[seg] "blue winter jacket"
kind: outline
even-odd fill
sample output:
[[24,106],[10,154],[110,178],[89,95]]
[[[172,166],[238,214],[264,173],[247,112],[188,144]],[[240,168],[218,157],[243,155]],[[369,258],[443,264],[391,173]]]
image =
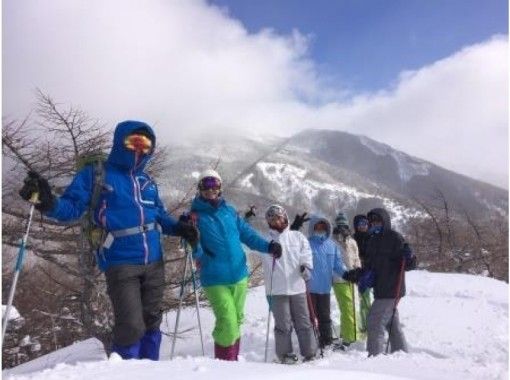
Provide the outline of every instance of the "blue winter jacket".
[[203,286],[226,285],[234,284],[248,276],[248,270],[246,262],[246,255],[240,243],[246,244],[250,249],[268,253],[269,242],[264,239],[247,223],[239,216],[234,208],[222,199],[216,208],[198,195],[193,199],[191,210],[197,217],[197,225],[200,232],[200,245],[194,257],[199,260],[201,267],[200,278]]
[[[331,292],[333,277],[333,272],[340,277],[344,273],[345,269],[342,259],[340,247],[334,241],[330,239],[331,233],[331,225],[327,219],[315,216],[311,218],[309,225],[309,240],[312,251],[313,259],[313,266],[312,275],[309,284],[309,289],[310,293],[327,294]],[[328,234],[324,237],[318,237],[313,235],[314,226],[321,221],[325,222],[328,227]]]
[[[114,135],[113,147],[105,164],[105,182],[94,213],[94,220],[96,224],[103,227],[107,232],[145,225],[156,221],[161,227],[164,234],[175,234],[176,220],[168,214],[159,197],[157,186],[143,170],[153,153],[136,158],[135,153],[126,149],[124,145],[124,138],[135,130],[145,129],[151,136],[154,151],[156,139],[151,127],[143,122],[133,121],[125,121],[117,125]],[[146,264],[162,260],[162,251],[160,241],[160,232],[156,229],[124,237],[115,238],[109,249],[103,248],[98,255],[98,265],[103,270],[107,270],[111,266],[122,264]],[[55,207],[45,215],[60,221],[69,221],[77,219],[85,212],[91,200],[94,184],[94,167],[90,164],[77,173],[72,182],[67,188],[62,196],[56,200]]]

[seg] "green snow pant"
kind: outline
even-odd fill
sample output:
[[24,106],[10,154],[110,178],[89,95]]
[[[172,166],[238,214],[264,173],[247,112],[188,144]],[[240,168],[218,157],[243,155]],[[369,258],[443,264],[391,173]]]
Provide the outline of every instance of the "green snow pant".
[[360,294],[360,332],[365,333],[366,333],[367,329],[367,322],[368,314],[370,310],[372,302],[371,292],[372,292],[370,288],[369,288],[364,292]]
[[248,283],[248,279],[245,278],[240,281],[231,285],[218,285],[205,287],[203,288],[207,298],[209,301],[216,319],[214,329],[212,334],[215,343],[221,346],[226,347],[232,346],[240,337],[240,327],[244,318],[244,307],[246,298]]
[[333,286],[334,291],[341,314],[340,319],[340,336],[343,342],[351,343],[357,341],[358,337],[357,314],[355,299],[355,289],[353,283],[334,283]]

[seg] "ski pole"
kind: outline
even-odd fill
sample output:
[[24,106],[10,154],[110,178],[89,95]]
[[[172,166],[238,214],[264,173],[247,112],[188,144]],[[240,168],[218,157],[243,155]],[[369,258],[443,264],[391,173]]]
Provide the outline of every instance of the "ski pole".
[[404,269],[405,263],[405,259],[402,259],[399,276],[399,280],[398,280],[394,304],[392,314],[388,331],[388,339],[387,341],[385,353],[388,354],[389,350],[390,339],[391,337],[394,319],[398,303],[400,299],[400,291],[403,280]]
[[322,357],[324,356],[323,349],[320,343],[318,329],[318,321],[313,303],[309,289],[308,284],[306,284],[307,305],[308,305],[309,312],[314,334],[316,341],[317,347],[319,347],[320,351],[320,356]]
[[177,312],[175,324],[173,339],[171,348],[170,359],[171,361],[173,358],[176,341],[178,327],[179,323],[181,310],[183,301],[184,293],[184,289],[186,281],[187,272],[188,266],[188,259],[186,256],[185,261],[185,266],[182,280],[180,289],[179,302],[178,310]]
[[357,323],[356,302],[355,293],[354,284],[350,283],[349,284],[351,289],[352,301],[353,308],[354,328],[354,341],[356,341],[358,340],[358,336],[357,328],[358,330]]
[[26,246],[30,228],[32,220],[35,207],[35,204],[39,202],[38,198],[39,194],[38,193],[34,193],[29,201],[31,204],[26,230],[24,235],[21,241],[20,247],[18,253],[16,265],[12,284],[10,290],[5,312],[2,322],[2,344],[3,344],[6,331],[9,320],[10,309],[11,309],[19,275],[22,269],[24,259],[26,250]]
[[202,351],[202,355],[205,356],[203,337],[200,314],[198,289],[196,285],[195,268],[189,244],[186,242],[184,242],[185,246],[185,250],[186,254],[189,258],[191,270],[191,274],[193,286],[193,290],[195,295],[195,301],[197,317],[199,329],[201,344]]
[[276,261],[276,257],[273,257],[271,273],[270,282],[269,297],[268,301],[269,305],[268,309],[267,328],[266,334],[265,351],[264,362],[267,362],[268,352],[269,339],[270,321],[271,314],[272,308],[272,286],[274,270]]

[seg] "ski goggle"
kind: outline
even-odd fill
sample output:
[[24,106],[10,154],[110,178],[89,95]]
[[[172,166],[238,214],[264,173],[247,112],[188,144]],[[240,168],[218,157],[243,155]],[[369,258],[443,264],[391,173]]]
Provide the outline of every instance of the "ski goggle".
[[125,137],[124,144],[127,149],[135,152],[147,154],[151,152],[152,148],[152,142],[150,138],[144,135],[140,134],[132,134]]
[[214,177],[206,177],[202,179],[201,179],[198,186],[200,191],[215,190],[220,190],[221,188],[221,182],[218,178]]

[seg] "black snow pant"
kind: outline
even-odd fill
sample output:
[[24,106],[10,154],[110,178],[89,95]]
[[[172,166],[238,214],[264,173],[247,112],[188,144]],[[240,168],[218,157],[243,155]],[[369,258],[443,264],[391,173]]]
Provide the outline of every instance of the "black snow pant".
[[332,323],[330,315],[330,294],[324,294],[310,293],[313,305],[314,310],[318,319],[319,329],[319,343],[322,348],[328,345],[332,345]]
[[161,306],[165,282],[164,265],[161,261],[145,265],[134,265],[124,264],[111,267],[105,272],[107,284],[107,291],[113,306],[114,316],[113,343],[121,346],[129,346],[139,341],[147,331],[159,329],[162,318]]

